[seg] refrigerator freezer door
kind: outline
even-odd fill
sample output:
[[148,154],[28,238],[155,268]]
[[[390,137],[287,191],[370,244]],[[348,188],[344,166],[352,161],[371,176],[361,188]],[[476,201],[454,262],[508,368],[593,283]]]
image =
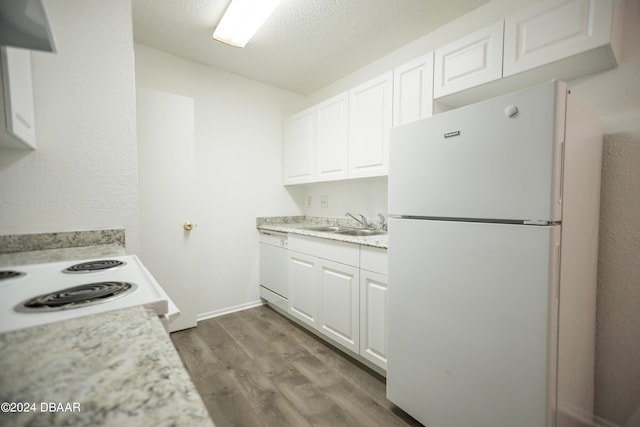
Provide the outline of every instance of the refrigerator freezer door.
[[447,112],[391,130],[389,188],[389,215],[397,215],[454,218],[474,218],[523,221],[527,220],[560,221],[561,214],[562,143],[564,139],[564,120],[566,89],[562,82],[553,82],[508,95]]
[[558,262],[560,226],[534,226],[400,219],[391,218],[389,222],[389,300],[387,397],[426,426],[527,427],[542,427],[549,425],[555,411]]

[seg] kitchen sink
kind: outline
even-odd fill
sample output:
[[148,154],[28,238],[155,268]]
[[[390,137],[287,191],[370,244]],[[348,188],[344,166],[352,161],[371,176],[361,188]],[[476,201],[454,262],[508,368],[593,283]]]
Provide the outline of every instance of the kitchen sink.
[[336,234],[340,234],[354,236],[371,236],[375,235],[386,234],[386,232],[384,231],[365,228],[357,228],[353,229],[347,229],[335,231]]
[[337,226],[322,225],[318,226],[309,226],[304,228],[305,230],[321,232],[328,232],[338,234],[353,236],[369,236],[382,234],[386,234],[386,231],[377,230],[366,228],[360,228]]
[[337,232],[346,230],[350,230],[351,228],[342,227],[338,226],[332,226],[322,225],[320,226],[311,226],[303,228],[306,229],[304,230],[323,232]]

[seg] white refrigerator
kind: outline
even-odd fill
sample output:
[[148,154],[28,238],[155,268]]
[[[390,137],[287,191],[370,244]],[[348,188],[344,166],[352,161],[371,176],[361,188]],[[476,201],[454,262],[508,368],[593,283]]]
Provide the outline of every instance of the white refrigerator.
[[556,81],[440,114],[392,130],[390,146],[389,199],[389,292],[387,398],[425,425],[429,427],[543,427],[591,424],[593,404],[596,276],[602,134],[598,118],[570,94],[564,82]]

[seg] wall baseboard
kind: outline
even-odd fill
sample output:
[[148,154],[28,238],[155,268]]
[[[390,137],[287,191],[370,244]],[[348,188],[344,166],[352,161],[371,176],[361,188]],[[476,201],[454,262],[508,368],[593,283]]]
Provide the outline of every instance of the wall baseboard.
[[260,306],[264,304],[262,300],[255,300],[257,301],[250,302],[227,308],[208,312],[197,314],[197,322],[224,315]]

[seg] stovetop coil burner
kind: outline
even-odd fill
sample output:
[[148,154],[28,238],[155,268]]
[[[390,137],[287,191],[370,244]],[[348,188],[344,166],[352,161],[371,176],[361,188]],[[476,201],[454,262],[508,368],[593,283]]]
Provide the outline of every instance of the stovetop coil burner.
[[73,265],[61,271],[65,273],[86,273],[93,272],[104,271],[124,266],[127,264],[124,261],[108,259],[103,260],[89,261]]
[[111,281],[100,282],[80,285],[45,294],[40,295],[25,301],[14,307],[14,310],[20,312],[37,312],[58,311],[83,307],[114,300],[134,291],[137,287],[135,283]]
[[27,275],[25,274],[27,273],[13,270],[1,270],[0,273],[0,280],[11,279],[21,277]]

